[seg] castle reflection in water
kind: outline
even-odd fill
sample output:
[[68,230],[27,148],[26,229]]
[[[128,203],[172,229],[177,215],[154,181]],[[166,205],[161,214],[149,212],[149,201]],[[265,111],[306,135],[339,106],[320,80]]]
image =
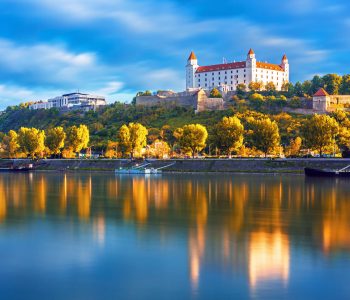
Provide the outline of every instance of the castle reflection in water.
[[106,229],[109,224],[127,223],[139,230],[139,236],[146,235],[150,232],[159,234],[160,239],[165,241],[176,232],[183,232],[187,236],[188,260],[188,276],[195,291],[201,279],[201,269],[208,267],[246,274],[252,292],[268,281],[275,281],[282,286],[287,286],[292,262],[291,243],[296,247],[309,247],[311,240],[312,248],[316,255],[330,256],[339,252],[347,253],[350,249],[350,189],[348,180],[308,180],[301,176],[223,175],[164,175],[160,177],[128,176],[115,176],[107,174],[53,174],[35,173],[33,174],[0,174],[0,226],[13,226],[16,219],[55,217],[63,217],[67,223],[89,226],[96,242],[103,247],[106,239]]

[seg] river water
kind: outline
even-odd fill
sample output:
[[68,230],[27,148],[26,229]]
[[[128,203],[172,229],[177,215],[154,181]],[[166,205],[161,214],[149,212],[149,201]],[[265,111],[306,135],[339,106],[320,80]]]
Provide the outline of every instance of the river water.
[[64,174],[47,173],[17,174],[1,173],[0,179],[0,299],[350,299],[350,180],[309,179],[294,175],[269,175],[217,174],[213,175],[181,174],[146,177],[125,175],[76,173]]

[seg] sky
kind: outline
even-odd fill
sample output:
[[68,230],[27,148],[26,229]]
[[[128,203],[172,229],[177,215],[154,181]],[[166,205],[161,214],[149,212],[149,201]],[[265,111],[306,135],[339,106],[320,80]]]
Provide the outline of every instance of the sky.
[[350,2],[346,0],[271,0],[257,1],[185,0],[0,0],[0,109],[26,101],[43,100],[69,92],[80,91],[106,96],[108,102],[120,101],[129,102],[137,91],[165,89],[180,91],[185,90],[185,67],[190,51],[195,51],[200,65],[221,63],[224,58],[228,61],[244,60],[250,47],[254,49],[258,61],[267,61],[278,64],[285,52],[290,62],[290,79],[292,83],[309,79],[316,74],[336,73],[341,74],[350,73],[350,15]]

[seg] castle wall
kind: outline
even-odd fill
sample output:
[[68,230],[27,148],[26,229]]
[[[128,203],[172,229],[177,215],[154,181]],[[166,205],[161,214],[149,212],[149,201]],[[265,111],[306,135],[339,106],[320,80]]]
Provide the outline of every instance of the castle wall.
[[328,96],[325,96],[313,97],[313,108],[315,111],[324,112],[330,111],[335,109],[338,108],[349,105],[350,107],[350,95],[332,95]]

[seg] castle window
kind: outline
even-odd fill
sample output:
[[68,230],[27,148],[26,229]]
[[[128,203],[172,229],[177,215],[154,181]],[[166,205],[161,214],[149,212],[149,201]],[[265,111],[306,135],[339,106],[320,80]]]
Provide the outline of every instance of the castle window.
[[205,81],[207,81],[207,78],[205,78]]
[[220,80],[220,76],[218,79]]
[[214,81],[214,78],[212,78],[212,81]]
[[214,75],[214,73],[211,74]]
[[246,80],[244,80],[244,83],[246,83]]
[[220,71],[218,73],[220,76]]
[[227,82],[225,80],[225,85],[227,85]]
[[207,87],[207,84],[205,84],[205,87]]
[[246,72],[246,69],[244,69],[244,72]]
[[205,73],[205,76],[207,76],[207,73]]
[[246,76],[246,74],[244,74],[244,79]]
[[226,70],[225,73],[226,74],[227,74]]
[[236,70],[236,73],[238,73],[238,70]]
[[225,79],[227,79],[227,76],[225,76]]
[[233,73],[232,69],[231,71],[231,75]]

